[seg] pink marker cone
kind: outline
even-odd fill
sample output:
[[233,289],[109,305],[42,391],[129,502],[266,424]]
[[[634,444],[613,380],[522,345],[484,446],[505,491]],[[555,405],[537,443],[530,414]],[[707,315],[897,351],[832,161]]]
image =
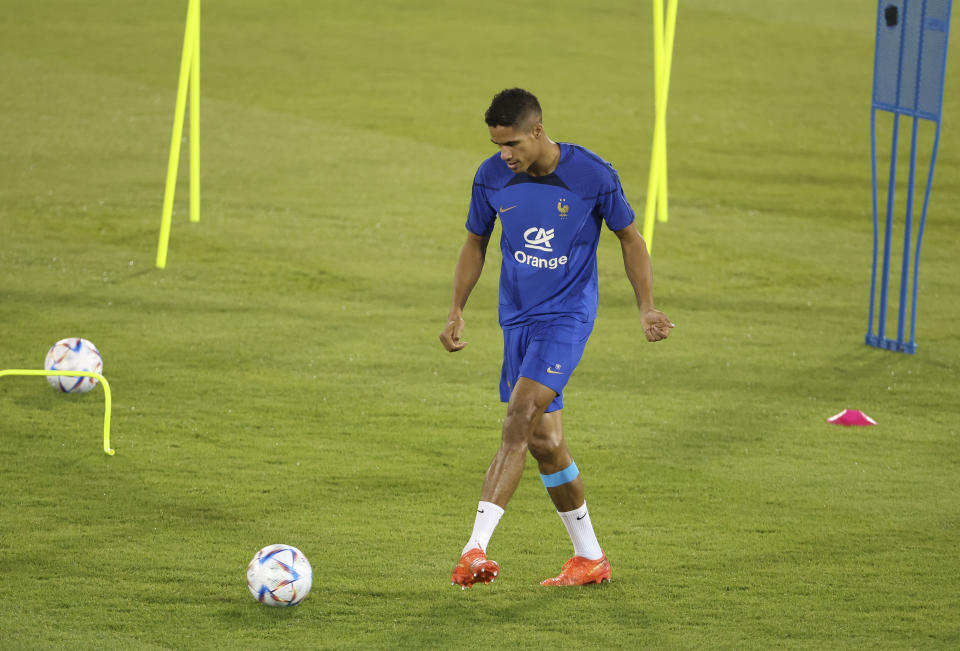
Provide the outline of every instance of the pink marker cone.
[[865,426],[876,425],[877,422],[859,410],[847,409],[827,419],[827,423],[846,426]]

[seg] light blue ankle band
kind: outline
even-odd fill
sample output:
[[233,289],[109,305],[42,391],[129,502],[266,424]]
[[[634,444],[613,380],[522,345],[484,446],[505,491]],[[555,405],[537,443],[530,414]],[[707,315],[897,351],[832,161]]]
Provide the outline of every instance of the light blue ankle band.
[[546,488],[559,486],[571,482],[579,476],[579,471],[573,460],[568,467],[555,473],[547,475],[541,474],[541,478]]

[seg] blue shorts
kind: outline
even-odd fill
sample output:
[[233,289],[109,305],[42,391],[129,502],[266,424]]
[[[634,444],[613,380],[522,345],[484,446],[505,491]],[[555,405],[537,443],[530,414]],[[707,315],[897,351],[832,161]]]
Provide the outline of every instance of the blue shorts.
[[500,400],[508,403],[513,389],[519,377],[525,377],[540,383],[554,390],[558,394],[545,411],[552,412],[563,408],[562,392],[575,368],[580,360],[593,327],[593,323],[586,323],[570,317],[559,317],[548,321],[540,321],[504,329],[504,354],[500,384]]

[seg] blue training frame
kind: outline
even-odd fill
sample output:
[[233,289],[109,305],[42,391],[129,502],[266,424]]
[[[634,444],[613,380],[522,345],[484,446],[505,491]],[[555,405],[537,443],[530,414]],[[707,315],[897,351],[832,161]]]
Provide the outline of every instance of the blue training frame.
[[[875,54],[873,96],[871,108],[871,157],[873,216],[873,249],[869,317],[865,343],[883,349],[912,354],[916,352],[915,338],[919,260],[941,131],[942,108],[952,0],[939,0],[940,6],[945,9],[945,16],[928,19],[927,0],[877,0],[877,36]],[[897,338],[891,339],[886,336],[892,230],[898,155],[900,115],[913,118],[904,235],[903,253],[898,311]],[[909,281],[911,238],[913,227],[913,210],[916,174],[917,143],[920,119],[932,120],[936,128],[913,258],[910,339],[905,341],[906,300]],[[879,307],[876,303],[879,236],[876,115],[878,110],[893,113],[891,156],[887,195],[883,258]],[[881,101],[880,94],[881,30],[885,28],[886,13],[893,8],[899,35],[895,102]],[[944,32],[942,58],[938,63],[940,73],[937,88],[936,111],[922,110],[920,92],[922,83],[924,39],[927,30]],[[911,2],[921,2],[916,59],[916,70],[913,79],[912,105],[904,105],[902,94],[907,23]],[[878,314],[876,334],[874,328],[874,313]]]

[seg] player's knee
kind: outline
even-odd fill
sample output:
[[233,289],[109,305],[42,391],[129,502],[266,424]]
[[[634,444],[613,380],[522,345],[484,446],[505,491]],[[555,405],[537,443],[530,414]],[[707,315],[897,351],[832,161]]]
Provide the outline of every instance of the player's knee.
[[506,448],[514,448],[521,452],[526,449],[528,443],[526,434],[522,427],[516,427],[508,418],[504,423],[502,435],[501,445]]
[[526,433],[532,429],[537,418],[542,410],[533,401],[519,400],[511,400],[507,407],[506,420],[515,428],[524,432],[526,439]]
[[562,444],[562,437],[553,432],[534,431],[529,438],[528,443],[528,448],[532,456],[539,461],[552,459],[560,449]]
[[537,412],[532,409],[516,406],[511,403],[504,421],[502,440],[503,445],[521,448],[526,448],[528,444],[531,432],[534,428]]
[[508,411],[503,424],[502,441],[503,445],[514,447],[526,447],[527,443],[529,427],[529,420],[521,413]]

